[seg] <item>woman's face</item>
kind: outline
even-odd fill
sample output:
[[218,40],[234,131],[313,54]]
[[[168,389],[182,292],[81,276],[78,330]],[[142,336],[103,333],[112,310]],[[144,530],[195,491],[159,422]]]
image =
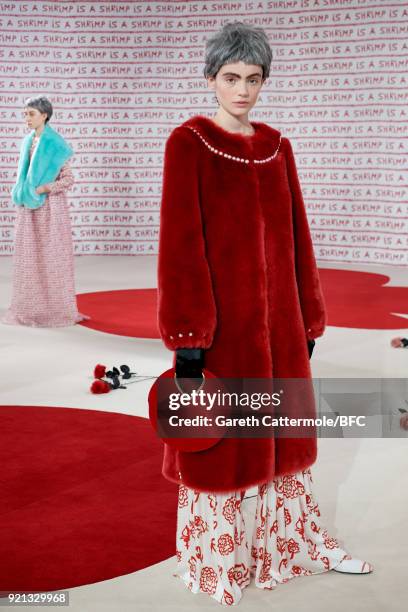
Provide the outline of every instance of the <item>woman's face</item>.
[[26,107],[23,113],[25,121],[28,127],[32,129],[36,129],[44,125],[47,118],[47,113],[41,113],[38,109],[30,107]]
[[222,66],[215,77],[207,77],[209,88],[214,90],[220,105],[223,109],[232,115],[239,117],[246,115],[255,104],[261,88],[264,81],[262,67],[258,65],[250,65],[240,61],[239,62],[226,64]]

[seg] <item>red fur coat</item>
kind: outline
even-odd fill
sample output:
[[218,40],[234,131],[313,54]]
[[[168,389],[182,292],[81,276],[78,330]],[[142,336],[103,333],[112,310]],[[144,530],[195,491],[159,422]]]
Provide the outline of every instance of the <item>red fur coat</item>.
[[[162,195],[158,273],[158,322],[162,339],[169,350],[185,347],[205,347],[205,367],[220,377],[240,377],[311,378],[306,338],[320,337],[325,328],[325,309],[305,209],[290,141],[277,130],[262,122],[251,122],[256,132],[250,136],[230,133],[205,116],[194,116],[173,130],[166,143]],[[242,489],[271,480],[277,475],[296,472],[310,466],[317,458],[317,438],[225,438],[209,450],[193,453],[181,452],[165,446],[162,474],[170,480],[201,491],[225,492]]]

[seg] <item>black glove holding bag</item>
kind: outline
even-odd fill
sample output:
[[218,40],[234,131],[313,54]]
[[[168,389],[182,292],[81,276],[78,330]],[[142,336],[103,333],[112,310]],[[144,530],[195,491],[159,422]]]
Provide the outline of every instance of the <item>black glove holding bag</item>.
[[175,367],[176,377],[179,378],[202,378],[202,371],[204,368],[204,355],[205,349],[197,348],[180,348],[175,351],[176,355]]
[[[204,357],[205,349],[197,348],[180,348],[175,351],[176,355],[175,370],[177,378],[202,378],[202,371],[204,367]],[[315,345],[315,340],[311,339],[312,340],[307,340],[309,359],[311,358]]]
[[311,358],[315,345],[315,340],[311,339],[312,340],[307,340],[308,347],[309,359]]

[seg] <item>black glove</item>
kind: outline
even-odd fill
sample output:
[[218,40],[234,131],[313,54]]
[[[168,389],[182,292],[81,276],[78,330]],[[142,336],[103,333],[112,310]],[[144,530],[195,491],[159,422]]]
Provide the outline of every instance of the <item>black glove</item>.
[[311,339],[312,340],[307,340],[309,356],[309,360],[311,358],[313,351],[313,350],[315,346],[315,340]]
[[176,350],[176,357],[175,370],[177,378],[202,378],[202,371],[204,367],[204,349],[198,348],[182,348]]

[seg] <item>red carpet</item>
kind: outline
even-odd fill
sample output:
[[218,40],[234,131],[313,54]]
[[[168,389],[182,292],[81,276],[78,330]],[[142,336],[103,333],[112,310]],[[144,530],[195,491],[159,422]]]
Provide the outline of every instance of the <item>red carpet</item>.
[[399,329],[408,327],[408,319],[397,314],[408,316],[408,287],[386,286],[391,280],[387,275],[372,273],[331,269],[320,269],[319,271],[328,312],[328,324],[337,327],[368,329]]
[[157,299],[157,289],[152,289],[104,291],[77,295],[78,308],[82,312],[91,316],[91,320],[80,322],[81,325],[97,330],[117,335],[144,338],[159,338],[156,319]]
[[[328,312],[328,324],[336,327],[371,329],[399,329],[408,327],[407,319],[397,315],[402,314],[408,315],[408,287],[393,287],[385,286],[390,280],[388,276],[374,273],[329,269],[319,269]],[[109,291],[81,294],[77,296],[79,310],[91,316],[91,320],[79,323],[83,326],[108,333],[141,338],[159,338],[157,326],[157,289],[128,290]]]
[[159,562],[175,554],[177,487],[161,476],[162,443],[155,435],[147,419],[115,413],[88,410],[47,407],[1,406],[0,457],[2,469],[0,479],[0,557],[1,561],[0,592],[63,589],[101,581],[133,572]]

